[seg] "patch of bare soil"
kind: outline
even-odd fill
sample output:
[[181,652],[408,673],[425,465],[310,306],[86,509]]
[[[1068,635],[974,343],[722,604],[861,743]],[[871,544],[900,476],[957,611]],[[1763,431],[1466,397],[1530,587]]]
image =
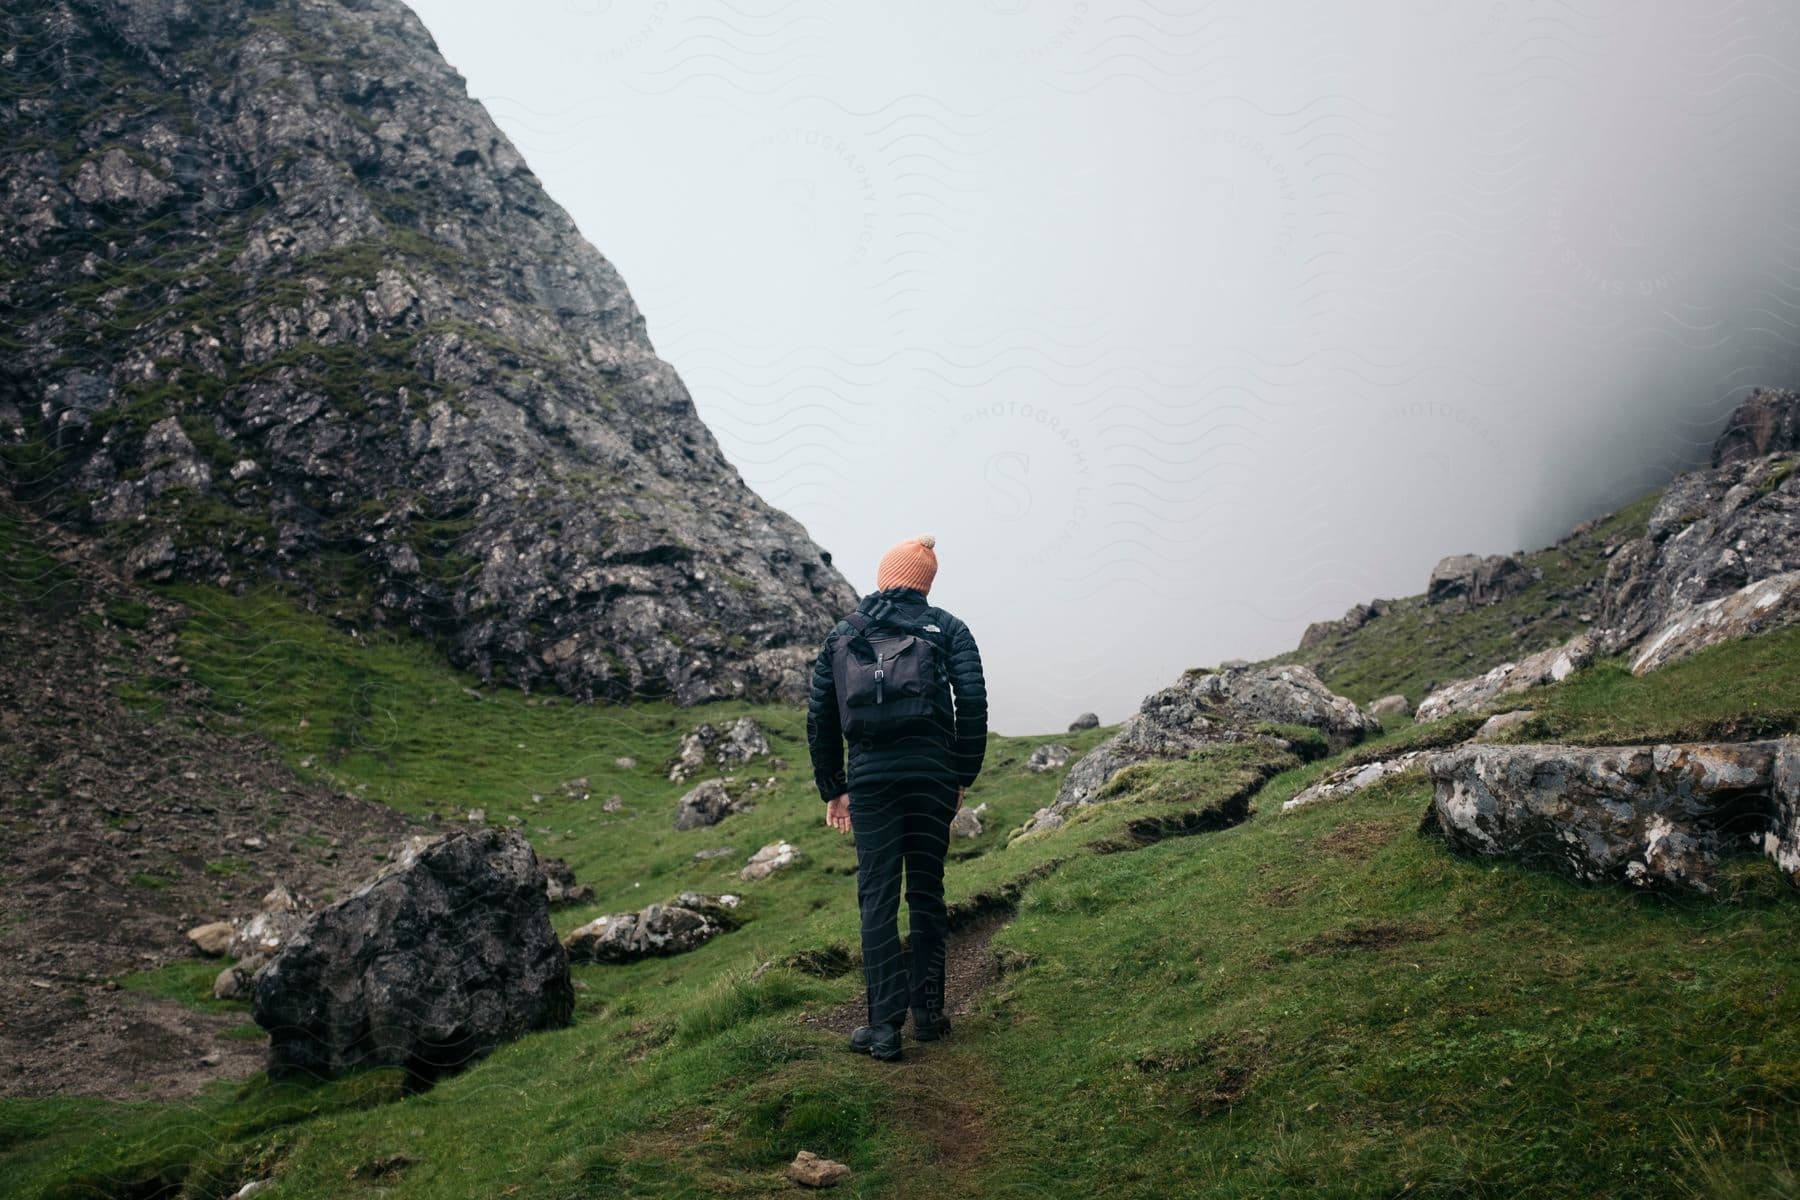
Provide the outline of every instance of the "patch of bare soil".
[[1398,831],[1391,825],[1378,822],[1348,822],[1319,835],[1308,843],[1309,848],[1327,854],[1359,860],[1366,859],[1378,849],[1394,839]]
[[[0,863],[0,1095],[182,1096],[215,1078],[250,1075],[262,1063],[264,1042],[222,1036],[248,1019],[241,1012],[213,1013],[116,987],[120,976],[195,956],[184,933],[195,924],[252,913],[277,881],[315,902],[343,892],[373,871],[407,831],[408,820],[394,810],[298,777],[281,762],[273,746],[209,707],[207,692],[186,679],[175,636],[180,607],[118,579],[52,528],[31,522],[31,533],[60,560],[54,589],[35,579],[0,578]],[[126,706],[116,689],[149,681],[165,708],[155,719]]]
[[1384,949],[1439,937],[1442,932],[1441,928],[1422,922],[1368,922],[1354,924],[1319,935],[1301,944],[1298,949],[1302,955],[1311,956],[1320,954]]
[[[945,995],[946,1010],[952,1021],[972,1011],[976,998],[1001,975],[1001,961],[989,944],[994,933],[1013,918],[1011,910],[988,910],[973,917],[959,926],[953,925],[946,948],[946,972]],[[859,992],[851,1001],[825,1012],[808,1016],[808,1024],[848,1036],[854,1028],[867,1021],[867,994]],[[911,1016],[903,1033],[905,1050],[910,1053],[921,1044],[911,1041]]]

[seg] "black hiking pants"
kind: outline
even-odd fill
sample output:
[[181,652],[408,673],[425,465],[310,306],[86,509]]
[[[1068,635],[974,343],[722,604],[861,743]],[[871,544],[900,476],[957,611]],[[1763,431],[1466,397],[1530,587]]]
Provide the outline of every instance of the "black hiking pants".
[[[943,877],[951,821],[957,810],[957,788],[953,782],[911,777],[850,789],[849,807],[858,863],[857,887],[861,921],[861,940],[870,1024],[903,1024],[909,1006],[917,1019],[935,1020],[944,1007],[945,947],[948,932]],[[903,876],[909,915],[909,950],[903,951],[898,934],[897,919]]]

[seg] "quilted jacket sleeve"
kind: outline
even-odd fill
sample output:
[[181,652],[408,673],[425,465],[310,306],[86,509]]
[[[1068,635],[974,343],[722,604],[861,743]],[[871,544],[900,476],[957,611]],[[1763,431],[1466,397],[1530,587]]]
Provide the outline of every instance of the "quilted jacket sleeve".
[[978,646],[966,624],[958,620],[951,639],[950,672],[955,704],[955,740],[953,759],[958,785],[965,788],[972,784],[980,772],[985,753],[987,737],[987,702],[985,682]]
[[832,646],[837,630],[827,637],[815,661],[810,685],[807,728],[807,742],[816,785],[823,801],[827,802],[848,791],[844,762],[844,746],[831,661]]

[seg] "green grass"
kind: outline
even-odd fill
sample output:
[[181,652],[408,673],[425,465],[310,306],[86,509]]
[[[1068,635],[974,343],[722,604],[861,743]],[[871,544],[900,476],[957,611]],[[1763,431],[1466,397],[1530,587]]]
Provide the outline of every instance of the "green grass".
[[[378,1188],[403,1197],[711,1196],[787,1191],[779,1170],[802,1147],[851,1164],[843,1195],[1050,1196],[1622,1196],[1792,1194],[1800,1128],[1800,907],[1761,858],[1728,864],[1722,903],[1584,887],[1512,866],[1464,859],[1416,832],[1430,792],[1418,773],[1284,817],[1279,803],[1332,766],[1468,733],[1479,717],[1395,728],[1360,748],[1311,762],[1253,740],[1131,770],[1060,830],[1007,840],[1061,782],[1022,767],[1034,746],[1056,740],[1086,751],[1113,730],[990,740],[987,769],[966,800],[990,805],[981,839],[953,843],[946,895],[959,917],[1015,904],[993,947],[1011,966],[952,1035],[890,1068],[851,1055],[801,1015],[860,998],[852,846],[823,825],[796,708],[726,704],[699,709],[554,703],[501,690],[470,698],[471,682],[417,642],[366,631],[357,639],[267,591],[240,597],[186,588],[182,659],[228,711],[271,737],[292,762],[416,816],[519,815],[540,852],[569,858],[597,901],[553,916],[559,929],[692,888],[742,893],[744,925],[681,957],[581,968],[574,1025],[521,1039],[427,1092],[406,1097],[385,1072],[286,1093],[261,1080],[172,1105],[29,1100],[0,1103],[0,1171],[19,1196],[115,1193],[227,1196],[246,1179],[275,1174],[283,1197],[325,1197]],[[1640,680],[1606,662],[1529,698],[1564,737],[1625,741],[1689,730],[1790,728],[1800,704],[1793,633],[1715,648]],[[666,764],[686,728],[745,712],[763,722],[782,765],[754,809],[706,830],[676,833]],[[129,985],[207,1006],[219,963],[194,961],[133,977]],[[802,848],[803,865],[751,885],[734,874],[755,848],[781,838]],[[1211,815],[1254,790],[1250,819],[1229,829]],[[729,843],[738,854],[695,864],[693,851]],[[569,800],[560,784],[585,776],[592,800]]]
[[127,990],[140,991],[160,998],[175,1000],[188,1005],[210,1011],[247,1011],[247,1002],[215,1000],[213,996],[213,986],[221,971],[229,964],[229,960],[213,959],[183,959],[152,969],[128,974],[120,981]]
[[1583,611],[1595,606],[1593,601],[1567,598],[1574,588],[1605,576],[1607,544],[1641,535],[1660,494],[1650,494],[1552,547],[1524,555],[1524,566],[1541,571],[1543,577],[1517,593],[1482,607],[1465,608],[1459,603],[1427,605],[1421,595],[1393,601],[1391,610],[1353,631],[1332,633],[1321,645],[1280,655],[1269,661],[1308,663],[1333,690],[1363,704],[1384,695],[1400,692],[1417,704],[1432,686],[1484,673],[1496,665],[1564,642],[1584,628]]

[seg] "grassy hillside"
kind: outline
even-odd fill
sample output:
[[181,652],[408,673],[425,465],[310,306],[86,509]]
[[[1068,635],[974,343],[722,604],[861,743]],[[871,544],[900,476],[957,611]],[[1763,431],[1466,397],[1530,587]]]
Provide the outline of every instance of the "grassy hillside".
[[1641,535],[1660,492],[1646,496],[1550,547],[1523,556],[1524,566],[1542,576],[1519,592],[1484,606],[1469,608],[1458,602],[1429,606],[1422,595],[1393,600],[1388,611],[1354,630],[1335,630],[1319,645],[1277,656],[1272,662],[1309,664],[1332,689],[1362,704],[1389,693],[1403,693],[1416,705],[1434,685],[1483,673],[1499,664],[1561,643],[1585,628],[1599,605],[1591,586],[1604,577],[1609,547]]
[[[1459,857],[1415,833],[1430,793],[1421,775],[1401,776],[1355,799],[1279,816],[1280,801],[1332,766],[1238,745],[1131,772],[1114,803],[1088,809],[1062,830],[1005,844],[1005,834],[1053,794],[1058,778],[1022,770],[1031,746],[1056,739],[1085,750],[1109,731],[991,741],[989,770],[968,796],[996,817],[946,875],[956,913],[1014,911],[991,945],[1007,967],[948,1042],[915,1046],[893,1067],[850,1055],[809,1017],[860,999],[851,843],[825,826],[805,769],[801,714],[791,709],[566,706],[506,691],[476,697],[424,647],[341,633],[269,596],[190,591],[182,659],[231,711],[277,740],[292,761],[415,814],[517,816],[542,852],[567,857],[599,893],[593,905],[557,913],[559,928],[694,887],[744,893],[748,924],[685,956],[622,967],[581,966],[575,1025],[522,1039],[425,1094],[404,1097],[391,1073],[374,1071],[322,1086],[273,1086],[261,1078],[176,1105],[57,1100],[0,1103],[0,1176],[18,1196],[228,1196],[247,1179],[275,1174],[271,1197],[709,1196],[787,1193],[779,1168],[802,1147],[852,1164],[846,1196],[1518,1196],[1796,1195],[1800,1144],[1800,906],[1758,858],[1732,863],[1723,902],[1678,900],[1591,887]],[[1558,736],[1590,740],[1800,729],[1800,630],[1719,648],[1641,680],[1605,663],[1533,698]],[[765,723],[784,765],[758,808],[709,830],[676,833],[664,764],[693,722],[747,711]],[[777,837],[801,846],[804,865],[756,884],[739,884],[734,867]],[[1206,813],[1257,787],[1250,821],[1209,833]],[[205,975],[172,971],[132,983],[197,996]],[[693,850],[730,844],[741,854],[695,864]],[[129,685],[139,704],[154,707],[157,680]],[[586,776],[593,798],[570,799],[561,784]],[[1394,744],[1430,738],[1430,727],[1392,734]]]

